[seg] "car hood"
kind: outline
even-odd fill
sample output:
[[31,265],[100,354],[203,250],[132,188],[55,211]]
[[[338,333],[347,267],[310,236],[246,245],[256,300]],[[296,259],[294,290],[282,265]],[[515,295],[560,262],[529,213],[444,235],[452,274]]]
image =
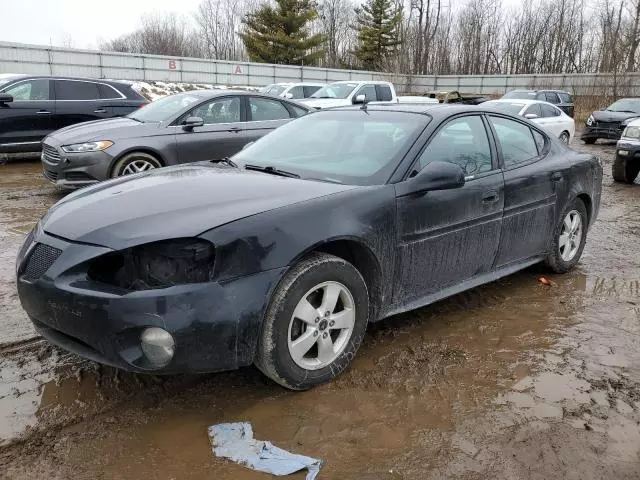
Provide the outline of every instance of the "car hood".
[[120,139],[134,137],[143,137],[147,135],[158,135],[159,123],[142,123],[126,117],[120,118],[105,119],[80,123],[63,128],[52,133],[47,138],[47,143],[51,144],[55,146],[68,144],[102,140],[109,140],[114,141]]
[[353,186],[281,177],[259,172],[253,172],[203,163],[163,168],[129,177],[122,177],[76,191],[54,205],[40,222],[44,231],[71,241],[93,244],[117,249],[168,238],[193,237],[213,228],[239,219],[296,203],[357,188]]
[[352,103],[347,99],[332,99],[310,98],[306,98],[308,99],[298,100],[302,103],[310,107],[323,109],[324,108],[329,108],[333,107],[350,105]]
[[640,113],[636,113],[618,112],[609,111],[603,110],[605,111],[595,111],[591,114],[595,120],[601,122],[620,122],[632,118],[636,118],[640,117]]

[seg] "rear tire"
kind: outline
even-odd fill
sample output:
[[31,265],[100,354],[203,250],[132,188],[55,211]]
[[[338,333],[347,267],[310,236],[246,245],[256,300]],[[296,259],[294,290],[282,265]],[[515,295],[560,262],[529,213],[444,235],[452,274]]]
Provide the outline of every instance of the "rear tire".
[[294,390],[305,390],[331,380],[339,375],[352,361],[364,337],[369,315],[369,297],[366,283],[357,269],[341,258],[322,253],[315,253],[295,265],[283,278],[273,293],[265,316],[254,363],[267,376],[284,387]]
[[585,144],[586,144],[590,145],[595,143],[597,139],[595,138],[588,138],[583,140]]
[[566,145],[568,145],[570,142],[570,136],[568,132],[564,131],[560,134],[559,139],[560,141]]
[[157,168],[161,168],[163,166],[162,162],[152,155],[142,152],[133,152],[126,155],[117,161],[112,170],[111,178],[113,178],[142,172]]
[[583,251],[586,241],[588,225],[588,216],[586,208],[582,200],[575,198],[563,211],[553,233],[551,249],[545,262],[548,267],[555,273],[565,273],[573,269],[579,261]]
[[640,171],[640,162],[631,163],[627,159],[616,156],[613,163],[612,170],[612,174],[614,181],[622,183],[633,184]]

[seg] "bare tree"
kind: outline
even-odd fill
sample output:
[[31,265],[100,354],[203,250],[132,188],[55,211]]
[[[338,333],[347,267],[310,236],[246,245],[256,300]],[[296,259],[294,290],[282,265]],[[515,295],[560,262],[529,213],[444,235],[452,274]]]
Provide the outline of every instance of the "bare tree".
[[241,18],[249,11],[250,4],[244,0],[203,0],[195,14],[195,18],[200,32],[206,57],[211,58],[229,60],[246,60],[247,57],[241,40],[237,34],[241,27]]

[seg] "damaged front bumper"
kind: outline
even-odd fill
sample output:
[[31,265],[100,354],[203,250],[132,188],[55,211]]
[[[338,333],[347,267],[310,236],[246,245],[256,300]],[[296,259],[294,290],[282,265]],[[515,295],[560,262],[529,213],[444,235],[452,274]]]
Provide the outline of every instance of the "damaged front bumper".
[[[276,269],[226,281],[188,284],[154,289],[123,292],[112,286],[91,280],[87,274],[89,261],[113,251],[104,247],[69,242],[40,231],[33,231],[20,252],[17,263],[17,287],[21,303],[39,333],[53,344],[86,358],[130,371],[153,373],[192,373],[228,370],[252,363],[257,339],[264,311],[271,290],[284,270]],[[170,333],[175,341],[175,353],[170,363],[162,367],[155,367],[145,355],[140,343],[141,332],[150,327],[158,327]]]

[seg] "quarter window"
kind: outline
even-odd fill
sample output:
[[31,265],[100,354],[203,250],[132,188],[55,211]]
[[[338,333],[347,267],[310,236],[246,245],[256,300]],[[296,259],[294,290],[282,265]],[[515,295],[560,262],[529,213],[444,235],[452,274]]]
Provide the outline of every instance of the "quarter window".
[[199,106],[193,110],[188,116],[193,116],[202,118],[205,124],[235,123],[240,121],[240,97],[229,97],[227,98],[217,99]]
[[100,94],[96,83],[81,81],[55,80],[55,84],[56,100],[95,100],[100,99]]
[[4,92],[12,96],[14,100],[21,101],[27,100],[42,101],[51,100],[50,89],[50,81],[46,79],[33,79],[35,80],[24,81],[17,84],[6,89]]
[[286,119],[291,118],[291,117],[288,111],[280,101],[262,98],[250,97],[249,100],[249,104],[253,121],[264,121]]
[[100,93],[100,97],[103,99],[118,99],[122,98],[121,94],[112,88],[112,87],[105,84],[98,84],[98,88]]
[[560,98],[561,102],[566,103],[573,103],[571,95],[568,93],[561,92],[557,94]]
[[443,161],[459,165],[467,175],[474,175],[492,170],[492,162],[491,151],[485,127],[481,117],[474,115],[455,119],[449,122],[437,132],[421,155],[419,161],[421,169],[433,161]]
[[530,105],[528,109],[525,111],[525,115],[530,114],[534,114],[538,116],[536,117],[541,117],[543,116],[541,110],[540,104],[538,103],[533,103],[535,104]]
[[496,132],[501,149],[505,168],[507,168],[530,160],[538,156],[538,150],[531,129],[527,126],[518,122],[499,117],[490,116],[490,120]]

